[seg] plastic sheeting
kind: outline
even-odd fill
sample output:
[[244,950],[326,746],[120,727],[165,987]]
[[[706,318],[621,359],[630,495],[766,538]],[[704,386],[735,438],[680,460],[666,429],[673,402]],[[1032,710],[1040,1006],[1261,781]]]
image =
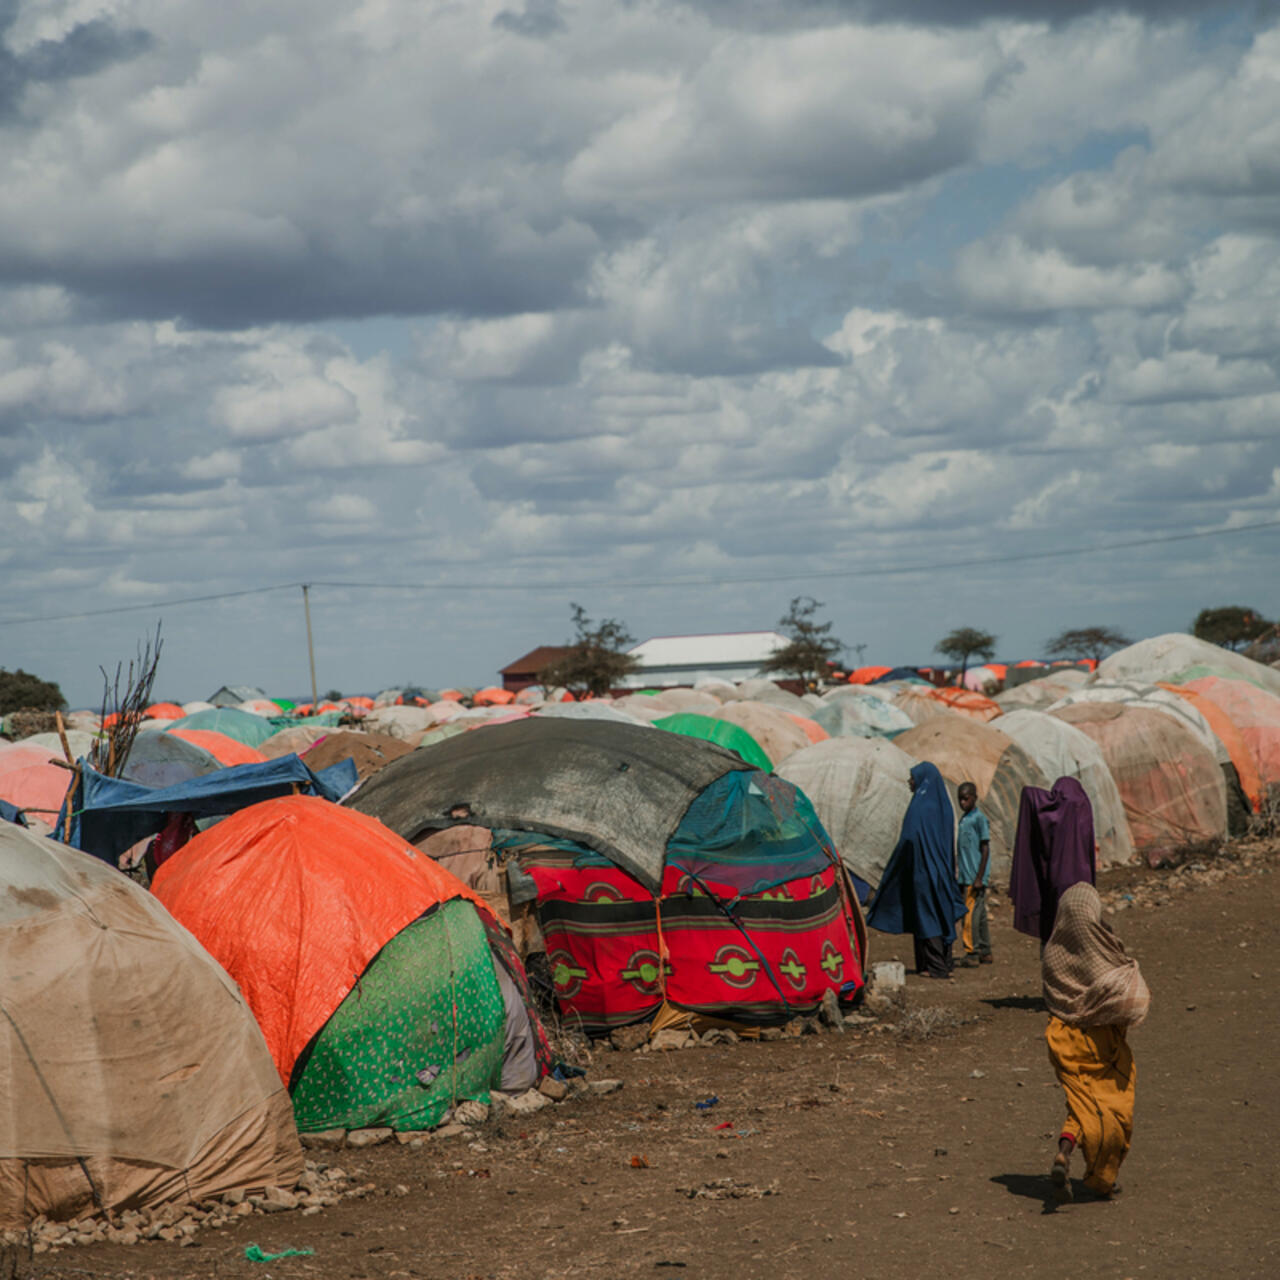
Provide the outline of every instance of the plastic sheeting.
[[997,729],[999,722],[984,725],[964,716],[950,715],[930,721],[896,738],[895,745],[918,760],[933,762],[946,779],[952,800],[956,805],[956,789],[961,781],[972,781],[978,789],[979,804],[991,826],[991,877],[1005,876],[1010,868],[1022,787],[1051,785],[1033,759],[1016,741]]
[[1058,717],[1030,709],[1018,709],[1000,718],[998,728],[1016,741],[1028,753],[1051,783],[1062,777],[1073,777],[1081,783],[1092,806],[1099,866],[1123,865],[1133,858],[1134,848],[1121,796],[1100,748],[1088,734]]
[[238,983],[263,1032],[282,1081],[290,1082],[296,1061],[384,945],[432,906],[456,897],[484,904],[454,876],[371,818],[312,797],[287,796],[245,809],[196,837],[159,868],[152,888],[158,898]]
[[304,1170],[289,1103],[254,1020],[232,981],[155,899],[116,871],[51,840],[8,826],[0,828],[0,1039],[0,1093],[10,1104],[0,1108],[0,1227],[17,1227],[42,1212],[53,1218],[211,1198],[233,1190],[292,1184]]
[[749,765],[768,772],[772,767],[769,757],[751,735],[747,731],[731,721],[693,713],[678,713],[654,722],[656,728],[714,743],[737,754]]
[[1181,698],[1171,689],[1137,681],[1118,681],[1095,681],[1070,692],[1048,709],[1051,714],[1066,706],[1096,702],[1112,702],[1131,706],[1146,707],[1176,717],[1192,730],[1220,764],[1229,763],[1230,753],[1201,712],[1192,702]]
[[1223,774],[1213,755],[1192,728],[1174,717],[1154,709],[1113,702],[1088,702],[1062,708],[1053,714],[1087,733],[1100,747],[1123,800],[1136,851],[1150,858],[1190,845],[1223,838],[1227,833],[1227,794]]
[[914,726],[914,721],[890,701],[860,689],[841,688],[830,692],[823,697],[824,708],[813,710],[813,718],[825,728],[832,737],[892,737]]
[[1184,686],[1217,705],[1235,724],[1253,758],[1262,783],[1269,788],[1280,788],[1280,698],[1245,680],[1223,679],[1210,676],[1194,679]]
[[779,707],[760,702],[739,700],[726,704],[715,712],[715,718],[734,723],[751,735],[768,756],[773,768],[793,753],[810,745],[808,735]]
[[544,832],[572,839],[600,852],[653,890],[660,883],[667,844],[694,798],[723,773],[750,768],[738,756],[714,745],[674,734],[655,733],[638,725],[534,717],[456,737],[392,763],[369,781],[349,800],[353,807],[378,818],[407,839],[416,840],[423,832],[463,824]]
[[178,729],[186,730],[209,731],[223,734],[247,746],[255,748],[276,732],[276,727],[265,717],[232,707],[219,707],[212,710],[197,712],[184,717],[170,726],[170,731]]
[[910,798],[909,773],[915,761],[889,741],[873,738],[832,739],[795,753],[785,761],[778,773],[807,795],[846,866],[863,881],[875,888],[895,847]]

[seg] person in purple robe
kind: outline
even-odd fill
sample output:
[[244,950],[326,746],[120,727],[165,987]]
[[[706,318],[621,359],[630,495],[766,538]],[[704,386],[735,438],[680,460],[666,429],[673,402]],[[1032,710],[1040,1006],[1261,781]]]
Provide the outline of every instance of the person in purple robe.
[[1022,792],[1013,855],[1009,892],[1014,908],[1013,928],[1045,943],[1052,934],[1060,896],[1074,883],[1096,884],[1096,846],[1092,809],[1087,793],[1076,778],[1061,777],[1050,790],[1026,786]]

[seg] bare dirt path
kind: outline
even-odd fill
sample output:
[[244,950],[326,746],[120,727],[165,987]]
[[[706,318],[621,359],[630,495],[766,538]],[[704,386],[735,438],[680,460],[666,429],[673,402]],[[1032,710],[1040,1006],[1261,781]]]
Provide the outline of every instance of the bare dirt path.
[[[434,1141],[422,1149],[384,1147],[330,1157],[378,1189],[311,1218],[282,1213],[198,1236],[198,1245],[90,1246],[35,1259],[34,1275],[56,1277],[427,1277],[431,1280],[688,1275],[723,1280],[871,1275],[883,1280],[938,1274],[1059,1277],[1266,1277],[1280,1274],[1280,1191],[1271,1147],[1280,1131],[1280,1025],[1274,1001],[1280,938],[1280,881],[1272,857],[1241,875],[1114,916],[1115,927],[1142,964],[1154,997],[1151,1017],[1132,1037],[1139,1070],[1137,1127],[1120,1202],[1047,1209],[1045,1175],[1064,1108],[1043,1047],[1037,946],[1007,928],[1008,908],[997,913],[995,966],[961,972],[951,984],[908,979],[912,1007],[943,1007],[966,1021],[950,1034],[915,1042],[881,1030],[655,1054],[598,1054],[591,1075],[623,1078],[622,1091],[484,1128],[475,1143]],[[272,1252],[291,1246],[315,1252],[266,1264],[244,1260],[250,1242]],[[877,934],[877,960],[905,952]]]

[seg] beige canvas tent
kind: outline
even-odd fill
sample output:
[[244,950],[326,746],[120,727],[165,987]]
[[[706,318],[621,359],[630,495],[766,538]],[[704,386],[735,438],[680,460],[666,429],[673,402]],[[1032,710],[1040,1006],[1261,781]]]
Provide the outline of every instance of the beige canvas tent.
[[0,1097],[0,1228],[20,1227],[40,1214],[59,1220],[295,1183],[304,1166],[289,1099],[253,1017],[232,981],[156,899],[103,862],[7,823],[0,825]]

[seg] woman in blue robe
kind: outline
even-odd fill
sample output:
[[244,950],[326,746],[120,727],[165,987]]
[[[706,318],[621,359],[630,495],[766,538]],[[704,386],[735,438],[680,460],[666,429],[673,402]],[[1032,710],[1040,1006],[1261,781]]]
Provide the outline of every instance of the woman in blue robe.
[[935,765],[925,761],[913,767],[910,775],[913,794],[904,818],[899,840],[884,872],[866,923],[883,932],[895,934],[912,933],[914,940],[916,972],[943,980],[951,977],[951,952],[956,933],[955,923],[967,911],[957,885],[955,862],[954,815],[944,781]]

